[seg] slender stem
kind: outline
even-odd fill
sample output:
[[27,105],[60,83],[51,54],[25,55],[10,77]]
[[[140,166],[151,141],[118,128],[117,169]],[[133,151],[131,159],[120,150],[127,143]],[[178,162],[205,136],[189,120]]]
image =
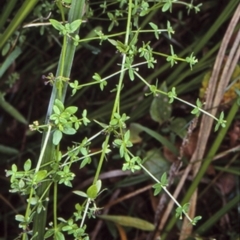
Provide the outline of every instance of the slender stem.
[[57,229],[57,198],[58,194],[57,196],[58,190],[58,183],[56,182],[54,182],[54,191],[53,195],[54,193],[53,200],[53,206],[54,222],[54,229]]
[[102,167],[104,158],[105,158],[106,153],[106,149],[107,149],[110,137],[110,135],[107,135],[107,136],[103,144],[103,150],[102,150],[100,158],[96,172],[94,177],[93,184],[97,184],[96,183],[99,177]]
[[84,212],[82,220],[80,226],[80,228],[82,228],[87,214],[87,212],[91,201],[88,197],[87,201]]
[[48,140],[50,136],[51,128],[51,124],[48,125],[48,130],[46,136],[45,140],[44,138],[44,143],[41,150],[37,165],[35,171],[36,174],[39,170],[42,162],[42,161],[46,148]]
[[[126,54],[124,54],[122,60],[121,69],[120,71],[119,82],[113,108],[111,117],[111,121],[114,117],[114,113],[117,112],[117,108],[119,111],[120,107],[120,95],[122,87],[124,77],[125,73],[124,67],[126,60]],[[94,185],[97,181],[99,177],[103,162],[106,153],[105,151],[107,148],[109,142],[110,136],[108,135],[105,140],[103,150],[101,155],[100,158],[97,170],[94,177],[93,183]],[[130,32],[131,28],[131,22],[132,4],[132,0],[129,0],[128,15],[126,30],[125,41],[125,45],[128,45]]]

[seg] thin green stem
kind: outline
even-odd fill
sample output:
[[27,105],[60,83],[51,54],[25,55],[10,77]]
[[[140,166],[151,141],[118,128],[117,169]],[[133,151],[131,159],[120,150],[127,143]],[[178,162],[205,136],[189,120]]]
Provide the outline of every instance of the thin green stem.
[[[124,69],[124,65],[126,61],[126,54],[124,54],[122,60],[121,68],[120,73],[118,86],[113,108],[110,122],[114,117],[114,113],[117,112],[117,108],[119,111],[120,107],[120,95],[122,87],[124,77],[125,73]],[[101,155],[97,169],[97,170],[94,177],[93,183],[94,185],[97,181],[99,177],[102,166],[106,152],[104,151],[107,149],[110,137],[110,135],[109,135],[105,138],[103,150]],[[125,45],[128,45],[129,38],[131,26],[131,17],[132,7],[131,9],[132,4],[132,0],[129,0],[128,16],[126,30],[125,41]]]
[[107,135],[103,144],[103,150],[102,150],[100,158],[96,172],[94,177],[93,184],[97,184],[96,183],[99,178],[100,173],[102,168],[103,163],[106,153],[106,152],[108,145],[110,137],[110,135]]
[[54,188],[53,199],[53,214],[54,216],[53,215],[54,219],[54,229],[57,229],[57,206],[58,190],[58,184],[55,180],[54,184]]
[[87,214],[88,210],[91,200],[88,198],[87,201],[84,212],[82,220],[80,226],[80,228],[82,228]]
[[52,127],[50,123],[48,126],[48,132],[47,130],[46,139],[45,137],[44,141],[40,154],[37,165],[35,171],[36,174],[39,170],[41,166],[42,160],[45,153],[46,148],[48,140],[49,140],[51,129]]
[[65,17],[64,10],[62,4],[63,3],[59,0],[55,2],[57,3],[56,4],[59,9],[61,16],[63,22],[65,22]]

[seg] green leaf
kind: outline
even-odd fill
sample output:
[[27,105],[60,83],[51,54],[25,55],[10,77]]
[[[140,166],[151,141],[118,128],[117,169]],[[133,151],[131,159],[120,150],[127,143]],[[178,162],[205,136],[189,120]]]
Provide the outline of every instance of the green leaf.
[[2,51],[2,56],[5,56],[8,52],[10,50],[11,44],[10,43],[6,43],[3,48]]
[[63,104],[60,100],[56,99],[55,101],[55,105],[59,108],[60,112],[63,112],[64,110],[64,105]]
[[53,239],[60,240],[65,240],[65,238],[63,234],[64,233],[62,233],[58,231],[55,235],[55,238]]
[[56,114],[60,114],[61,113],[59,109],[55,104],[53,107],[54,114],[55,113]]
[[117,46],[117,41],[113,39],[108,39],[108,40],[112,45]]
[[100,192],[102,185],[102,181],[101,180],[97,180],[96,184],[98,193]]
[[33,197],[30,199],[28,199],[28,202],[32,205],[36,205],[37,204],[39,199],[37,198],[39,197]]
[[19,48],[21,47],[16,46],[14,50],[7,56],[2,64],[1,66],[0,64],[0,79],[6,71],[16,59],[22,52],[23,51]]
[[57,30],[61,32],[64,30],[64,27],[61,23],[54,19],[51,19],[49,20],[53,27]]
[[13,164],[12,167],[11,167],[13,172],[17,172],[17,165],[15,164]]
[[94,76],[92,78],[97,81],[101,81],[101,77],[98,73],[94,73]]
[[[170,103],[168,101],[168,96],[161,94],[157,95],[159,96],[154,97],[150,107],[150,114],[152,119],[160,124],[162,124],[167,121],[169,121],[172,113],[172,107]],[[161,91],[166,92],[167,92],[167,88],[166,83],[165,81],[161,86],[160,89]]]
[[174,101],[175,97],[177,97],[176,91],[174,86],[170,92],[168,92],[169,102],[170,103],[172,103]]
[[0,144],[0,153],[2,153],[10,155],[15,155],[19,154],[19,151],[17,149],[7,146]]
[[43,180],[43,179],[47,177],[47,170],[41,170],[37,172],[34,177],[34,181],[39,182]]
[[158,38],[159,40],[159,33],[158,26],[155,24],[151,22],[149,24],[152,28],[154,30],[154,34],[157,40]]
[[31,161],[29,158],[24,164],[24,171],[29,171],[31,168]]
[[178,155],[178,151],[174,144],[172,143],[163,136],[156,131],[154,131],[150,129],[139,124],[136,124],[136,127],[140,130],[141,130],[145,132],[154,138],[158,141],[164,146],[165,146],[173,152],[171,153],[174,153],[177,157]]
[[159,149],[152,149],[147,152],[145,158],[143,159],[146,159],[144,163],[142,164],[158,179],[160,179],[164,173],[169,171],[170,167],[170,162],[165,159]]
[[200,216],[196,216],[192,221],[192,225],[196,225],[197,222],[203,218]]
[[94,185],[91,185],[87,190],[87,194],[88,198],[93,199],[95,199],[97,197],[98,191],[98,187],[95,183]]
[[82,22],[82,20],[78,19],[80,20],[76,20],[71,23],[70,22],[71,33],[75,32],[80,26]]
[[69,106],[71,107],[67,107],[65,110],[65,112],[68,112],[70,114],[75,114],[77,112],[78,108],[79,107],[73,106]]
[[165,187],[166,186],[168,185],[167,175],[166,172],[164,172],[161,178],[161,185]]
[[152,28],[154,30],[158,30],[158,26],[155,24],[151,22],[149,24]]
[[77,190],[72,192],[75,193],[75,194],[85,198],[89,197],[88,196],[85,192],[79,191]]
[[158,195],[161,191],[162,190],[162,186],[161,183],[157,183],[153,185],[154,190],[155,188],[154,192],[154,196]]
[[130,217],[126,216],[108,215],[102,215],[98,216],[98,217],[105,220],[112,221],[117,224],[128,227],[133,227],[141,230],[148,231],[153,231],[155,228],[153,224],[149,222],[139,218]]
[[25,217],[22,215],[18,214],[15,216],[15,220],[20,222],[24,222],[25,221]]
[[62,138],[62,132],[59,130],[55,130],[53,134],[53,143],[54,145],[58,145]]
[[21,113],[9,103],[6,100],[5,102],[4,96],[1,92],[0,95],[0,107],[1,107],[8,113],[13,117],[20,122],[24,124],[27,124],[27,121]]
[[183,118],[176,118],[174,119],[170,122],[169,129],[177,135],[183,139],[186,135],[187,132],[185,127],[187,123],[185,119]]
[[134,143],[138,143],[142,142],[142,138],[138,135],[143,131],[141,129],[137,129],[139,128],[134,124],[136,123],[131,123],[129,127],[130,131],[130,140],[134,145]]
[[68,135],[73,135],[77,132],[76,131],[74,128],[70,127],[64,127],[63,129],[63,133],[67,134]]
[[80,165],[80,169],[84,167],[88,164],[91,163],[91,158],[89,157],[87,157],[83,159]]
[[162,12],[167,12],[165,11],[169,10],[172,5],[171,2],[167,1],[163,6],[162,8]]
[[44,236],[44,239],[46,239],[52,236],[53,236],[53,235],[55,231],[55,229],[51,229],[47,230],[47,231]]
[[23,188],[24,188],[25,184],[25,183],[21,178],[18,183],[18,185],[20,189]]

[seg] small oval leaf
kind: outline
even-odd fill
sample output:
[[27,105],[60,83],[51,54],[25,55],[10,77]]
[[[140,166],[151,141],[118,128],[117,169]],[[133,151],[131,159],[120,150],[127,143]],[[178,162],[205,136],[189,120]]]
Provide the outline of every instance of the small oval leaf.
[[85,193],[81,191],[77,190],[72,192],[75,193],[75,194],[80,196],[86,198],[88,197],[86,193]]
[[123,226],[132,227],[146,231],[153,231],[155,228],[153,224],[142,219],[138,218],[130,217],[126,216],[108,215],[99,215],[98,217],[102,219],[112,221],[115,223]]
[[98,192],[98,188],[96,184],[92,185],[87,189],[87,194],[88,198],[93,199],[95,199],[97,196]]
[[29,171],[31,168],[31,161],[29,158],[24,164],[24,171]]
[[38,171],[34,177],[34,181],[36,182],[39,182],[45,178],[46,178],[47,174],[47,170],[42,170]]
[[62,132],[60,130],[56,130],[55,132],[54,130],[53,137],[53,143],[54,145],[58,145],[60,141],[62,138]]

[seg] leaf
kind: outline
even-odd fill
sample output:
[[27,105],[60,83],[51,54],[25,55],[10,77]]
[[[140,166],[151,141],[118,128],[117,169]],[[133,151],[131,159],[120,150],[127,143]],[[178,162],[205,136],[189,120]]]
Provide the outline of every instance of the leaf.
[[85,192],[79,191],[77,190],[72,192],[75,193],[75,194],[85,198],[89,197],[88,196]]
[[162,186],[161,183],[157,183],[153,185],[154,190],[155,188],[154,192],[154,196],[158,195],[161,191],[162,190]]
[[80,26],[82,22],[82,20],[78,19],[80,20],[76,20],[71,23],[70,22],[71,33],[75,32]]
[[163,5],[162,10],[162,12],[166,12],[171,6],[171,3],[167,2]]
[[149,24],[152,28],[154,30],[158,30],[158,26],[155,24],[151,22]]
[[64,133],[68,135],[73,135],[77,132],[76,131],[74,128],[70,127],[64,127],[63,132]]
[[64,110],[64,106],[62,102],[60,100],[56,99],[54,104],[59,108],[60,112],[63,112]]
[[0,93],[0,107],[1,107],[8,113],[13,117],[20,122],[24,124],[27,124],[27,121],[21,113],[9,103],[7,101],[6,102],[2,93]]
[[143,165],[158,179],[162,179],[161,178],[165,172],[168,172],[170,168],[170,164],[162,155],[159,149],[153,149],[149,151],[148,151],[145,157],[146,160]]
[[53,143],[54,145],[58,145],[62,138],[62,132],[59,130],[55,130],[53,134]]
[[43,180],[43,179],[47,177],[47,170],[41,170],[37,172],[34,177],[34,181],[39,182]]
[[[108,40],[112,45],[117,46],[117,41],[113,39],[108,39]],[[95,74],[96,74],[96,73],[95,72]]]
[[0,67],[0,79],[6,71],[16,59],[22,52],[23,51],[19,48],[21,47],[15,47],[15,48],[6,58]]
[[8,146],[2,145],[0,143],[0,153],[8,154],[11,155],[15,155],[19,154],[19,151],[16,149]]
[[29,171],[31,168],[31,161],[29,158],[24,164],[24,171]]
[[138,135],[143,131],[140,129],[138,129],[137,125],[135,123],[131,123],[129,127],[130,133],[130,139],[129,139],[134,145],[134,143],[138,143],[142,142],[142,138]]
[[91,158],[89,157],[87,157],[83,159],[80,165],[80,169],[86,166],[86,164],[92,163],[91,162]]
[[99,215],[98,217],[102,219],[111,221],[117,224],[128,227],[132,227],[146,231],[153,231],[155,228],[153,224],[149,222],[139,218],[130,217],[126,216],[108,215]]
[[5,56],[8,52],[10,50],[11,44],[9,42],[5,44],[2,50],[2,56]]
[[59,109],[55,104],[53,107],[54,114],[55,113],[56,114],[60,114],[61,113]]
[[64,27],[61,23],[54,19],[51,19],[49,20],[53,27],[57,30],[61,32],[63,29],[64,31]]
[[155,24],[151,22],[148,24],[151,26],[154,31],[154,36],[155,34],[156,39],[159,39],[159,35],[158,26]]
[[101,189],[102,184],[101,180],[97,180],[96,184],[98,192],[99,193]]
[[172,153],[176,155],[176,156],[178,155],[178,151],[176,147],[175,147],[173,143],[172,143],[167,139],[161,135],[159,133],[148,128],[136,123],[136,127],[140,130],[141,130],[145,132],[154,138],[158,141],[164,146],[165,146],[172,151]]
[[25,184],[25,183],[21,178],[18,183],[18,187],[21,189],[22,188],[24,188]]
[[[165,95],[161,94],[159,95],[153,99],[153,100],[150,107],[150,114],[152,119],[160,124],[162,124],[170,119],[172,112],[172,108],[171,104],[167,101],[169,101],[168,97]],[[167,92],[167,87],[165,82],[161,85],[160,90],[166,92]]]
[[94,73],[94,76],[92,78],[97,81],[101,81],[101,77],[98,73]]
[[167,186],[168,182],[167,177],[167,175],[165,171],[161,177],[161,183],[163,186]]
[[174,119],[170,122],[169,129],[177,135],[182,138],[184,138],[186,136],[186,132],[187,132],[185,127],[187,123],[185,119],[183,118],[176,118]]
[[97,197],[98,191],[98,186],[95,184],[91,185],[87,190],[87,194],[88,198],[93,199],[95,199]]
[[69,106],[71,107],[67,107],[65,110],[65,112],[68,112],[70,114],[75,114],[77,112],[78,108],[79,107],[73,106]]
[[60,240],[65,240],[65,238],[63,234],[64,233],[62,233],[58,231],[55,235],[55,238],[53,239]]
[[24,222],[25,221],[25,217],[22,215],[18,214],[15,216],[15,220],[20,222]]
[[47,231],[44,236],[44,239],[46,239],[52,236],[53,236],[53,235],[55,231],[55,229],[51,229],[47,230]]

